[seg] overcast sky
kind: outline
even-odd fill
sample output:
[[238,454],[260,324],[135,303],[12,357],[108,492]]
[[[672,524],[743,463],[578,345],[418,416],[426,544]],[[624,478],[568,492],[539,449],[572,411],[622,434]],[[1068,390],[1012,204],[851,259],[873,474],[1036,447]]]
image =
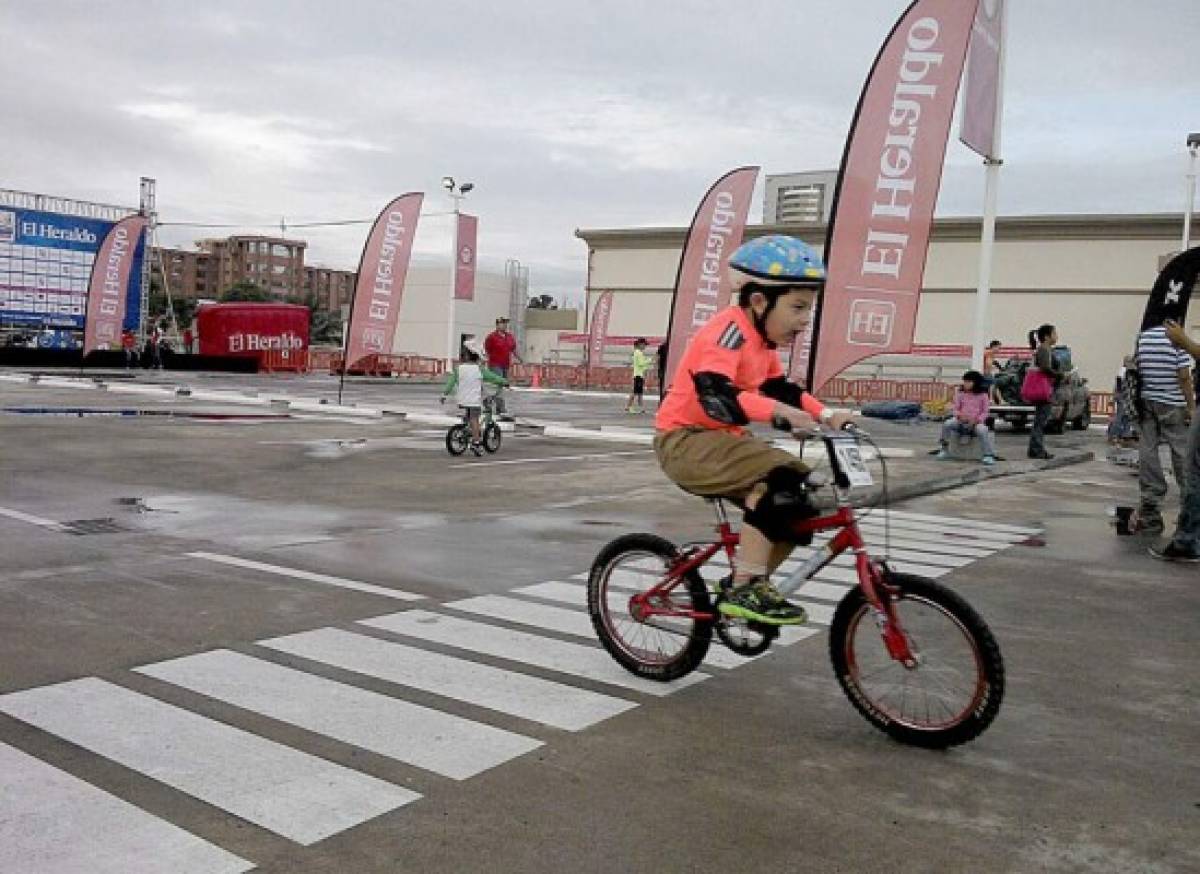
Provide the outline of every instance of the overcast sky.
[[[530,266],[532,290],[578,295],[586,282],[586,249],[574,229],[687,224],[709,184],[732,167],[758,163],[766,174],[836,167],[863,79],[891,25],[907,4],[901,0],[667,0],[545,0],[389,2],[153,2],[0,0],[0,187],[136,205],[139,175],[157,178],[161,221],[233,224],[264,234],[284,215],[289,223],[373,217],[390,198],[413,189],[427,192],[417,255],[431,257],[450,248],[442,175],[477,184],[464,208],[480,215],[479,264],[496,270],[511,256]],[[1187,132],[1200,130],[1200,80],[1196,72],[1200,3],[1193,0],[1010,0],[1000,213],[1182,212]],[[958,143],[956,120],[938,210],[941,215],[979,214],[982,196],[980,160]],[[366,227],[290,231],[310,243],[308,261],[354,270]],[[161,231],[168,245],[237,231],[175,228]],[[761,218],[761,190],[756,196],[750,221]]]

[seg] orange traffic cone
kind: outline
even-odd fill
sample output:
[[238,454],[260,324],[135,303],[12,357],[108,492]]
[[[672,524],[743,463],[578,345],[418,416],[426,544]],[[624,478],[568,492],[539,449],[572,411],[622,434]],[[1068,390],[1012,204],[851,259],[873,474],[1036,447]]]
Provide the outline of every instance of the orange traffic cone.
[[540,370],[539,368],[534,368],[532,375],[531,388],[541,388]]

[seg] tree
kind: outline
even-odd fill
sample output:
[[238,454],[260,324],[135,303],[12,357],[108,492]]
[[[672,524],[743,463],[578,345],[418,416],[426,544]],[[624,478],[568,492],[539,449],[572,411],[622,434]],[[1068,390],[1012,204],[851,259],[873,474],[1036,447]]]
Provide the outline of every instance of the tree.
[[308,294],[302,303],[310,309],[310,344],[324,343],[329,344],[340,344],[342,336],[342,320],[340,311],[319,309],[317,296],[313,294]]
[[241,280],[234,284],[221,295],[221,300],[227,302],[272,302],[276,299],[267,290],[250,280]]
[[540,294],[531,298],[528,304],[528,308],[532,309],[553,310],[558,308],[552,296],[548,294]]

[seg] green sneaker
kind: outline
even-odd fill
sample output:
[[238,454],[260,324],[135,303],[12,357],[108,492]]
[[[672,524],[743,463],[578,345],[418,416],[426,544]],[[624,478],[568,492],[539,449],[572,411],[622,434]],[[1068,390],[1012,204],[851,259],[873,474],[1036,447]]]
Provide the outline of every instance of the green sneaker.
[[807,622],[807,614],[803,608],[786,601],[776,588],[765,579],[761,578],[746,585],[731,590],[720,602],[719,611],[724,615],[772,625],[797,625]]

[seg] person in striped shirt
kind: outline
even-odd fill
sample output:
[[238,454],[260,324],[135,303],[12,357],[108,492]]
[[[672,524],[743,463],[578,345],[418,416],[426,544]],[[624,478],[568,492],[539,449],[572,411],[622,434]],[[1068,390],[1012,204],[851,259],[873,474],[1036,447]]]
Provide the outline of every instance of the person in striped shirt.
[[1164,530],[1162,508],[1168,489],[1160,457],[1160,446],[1164,444],[1169,448],[1174,475],[1181,492],[1185,491],[1188,429],[1194,414],[1195,398],[1191,375],[1193,360],[1188,353],[1172,344],[1163,325],[1141,331],[1137,341],[1135,356],[1139,377],[1142,406],[1139,446],[1139,485],[1140,497],[1138,530],[1150,535],[1160,535]]
[[[1175,532],[1171,540],[1164,544],[1153,544],[1148,549],[1153,557],[1168,561],[1200,563],[1200,417],[1195,416],[1193,411],[1186,453],[1186,466],[1181,509]],[[1200,344],[1188,337],[1179,324],[1169,321],[1164,326],[1166,335],[1172,344],[1184,353],[1200,358]],[[1188,396],[1194,402],[1194,394]]]

